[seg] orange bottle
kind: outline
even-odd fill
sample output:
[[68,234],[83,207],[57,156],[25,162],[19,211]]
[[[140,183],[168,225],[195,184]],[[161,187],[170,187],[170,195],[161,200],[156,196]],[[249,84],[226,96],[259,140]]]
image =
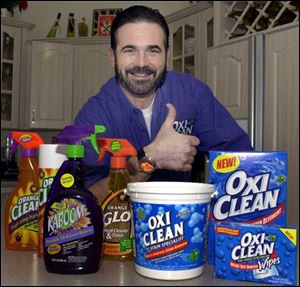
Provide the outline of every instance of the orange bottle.
[[43,141],[36,133],[28,132],[18,132],[12,131],[9,136],[14,140],[11,153],[15,153],[18,143],[23,147],[21,153],[19,164],[19,174],[17,186],[12,191],[7,199],[5,208],[4,219],[5,241],[7,249],[18,250],[36,250],[38,246],[38,226],[37,222],[38,216],[39,192],[39,173],[38,162],[36,156],[36,150]]
[[104,259],[115,260],[129,260],[133,259],[133,227],[131,217],[131,212],[129,198],[124,192],[124,189],[131,180],[126,168],[126,157],[136,155],[136,149],[125,139],[100,139],[97,140],[100,147],[100,153],[98,161],[100,162],[107,151],[112,154],[110,165],[109,179],[108,184],[109,188],[102,203],[104,225],[103,234],[103,251],[102,256]]

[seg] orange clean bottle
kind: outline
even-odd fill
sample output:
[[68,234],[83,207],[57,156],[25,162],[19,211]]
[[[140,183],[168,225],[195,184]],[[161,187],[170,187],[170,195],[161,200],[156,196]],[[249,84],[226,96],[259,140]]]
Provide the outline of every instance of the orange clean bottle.
[[102,202],[103,218],[104,223],[103,236],[103,251],[102,255],[103,259],[114,260],[133,260],[133,227],[131,217],[131,211],[129,197],[123,192],[127,185],[131,180],[126,168],[126,157],[131,156],[136,156],[136,149],[125,139],[99,138],[97,141],[100,147],[100,152],[98,162],[101,162],[106,152],[112,153],[108,183],[108,189]]
[[6,248],[13,250],[36,250],[38,247],[38,221],[39,185],[39,174],[38,161],[36,157],[36,149],[38,149],[40,144],[45,143],[38,134],[31,132],[18,132],[14,131],[9,133],[9,137],[13,138],[13,146],[11,152],[13,154],[16,150],[19,143],[22,147],[22,149],[19,164],[19,171],[18,182],[16,186],[9,195],[6,201],[4,216],[4,227]]

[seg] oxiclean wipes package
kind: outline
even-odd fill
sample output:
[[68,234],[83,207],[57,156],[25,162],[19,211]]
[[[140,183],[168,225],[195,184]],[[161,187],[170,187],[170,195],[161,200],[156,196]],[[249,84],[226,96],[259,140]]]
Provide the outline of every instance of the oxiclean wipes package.
[[216,249],[215,264],[215,276],[221,279],[251,281],[276,285],[296,285],[297,271],[296,265],[297,251],[297,229],[290,227],[280,227],[273,225],[259,225],[235,223],[219,223],[215,223],[215,245]]

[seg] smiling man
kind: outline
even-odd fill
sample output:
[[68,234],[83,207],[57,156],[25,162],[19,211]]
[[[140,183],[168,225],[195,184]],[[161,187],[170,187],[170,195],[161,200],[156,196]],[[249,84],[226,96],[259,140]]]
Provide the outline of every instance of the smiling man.
[[147,108],[151,103],[155,95],[156,88],[163,79],[166,72],[166,64],[167,50],[163,44],[164,35],[163,31],[158,24],[154,23],[140,22],[142,23],[129,23],[120,27],[116,34],[118,41],[118,46],[109,50],[109,54],[112,63],[115,68],[116,76],[120,84],[122,89],[132,104],[141,109]]
[[[248,151],[252,149],[248,136],[237,124],[228,112],[213,95],[209,87],[198,79],[186,74],[166,70],[167,57],[169,48],[169,29],[164,17],[156,10],[143,6],[132,6],[119,13],[112,23],[111,36],[111,47],[108,54],[115,72],[116,76],[103,85],[99,93],[88,100],[78,114],[75,120],[75,124],[101,124],[106,126],[107,131],[102,137],[121,138],[126,138],[134,145],[138,152],[138,156],[128,159],[128,169],[134,181],[144,181],[148,180],[163,181],[189,181],[193,161],[197,151],[224,150]],[[100,200],[107,187],[107,178],[109,170],[109,156],[105,157],[100,166],[97,163],[97,155],[87,143],[85,159],[88,166],[87,186]],[[147,169],[143,169],[145,160],[148,164]]]

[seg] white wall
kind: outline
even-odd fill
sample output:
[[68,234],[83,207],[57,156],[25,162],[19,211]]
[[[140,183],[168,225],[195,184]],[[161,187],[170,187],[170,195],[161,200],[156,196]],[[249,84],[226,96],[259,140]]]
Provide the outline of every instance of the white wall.
[[[45,38],[56,18],[58,12],[62,13],[61,19],[60,21],[61,33],[57,33],[57,38],[62,38],[66,37],[67,24],[69,12],[73,12],[77,21],[77,23],[80,22],[82,17],[85,17],[86,23],[89,27],[89,36],[91,36],[92,27],[93,9],[119,8],[123,8],[123,9],[132,5],[145,5],[157,9],[165,16],[189,6],[189,1],[159,1],[161,2],[155,1],[28,1],[28,7],[20,13],[17,7],[15,10],[14,17],[23,21],[35,24],[36,26],[29,34],[29,39]],[[77,36],[77,29],[76,34]]]

